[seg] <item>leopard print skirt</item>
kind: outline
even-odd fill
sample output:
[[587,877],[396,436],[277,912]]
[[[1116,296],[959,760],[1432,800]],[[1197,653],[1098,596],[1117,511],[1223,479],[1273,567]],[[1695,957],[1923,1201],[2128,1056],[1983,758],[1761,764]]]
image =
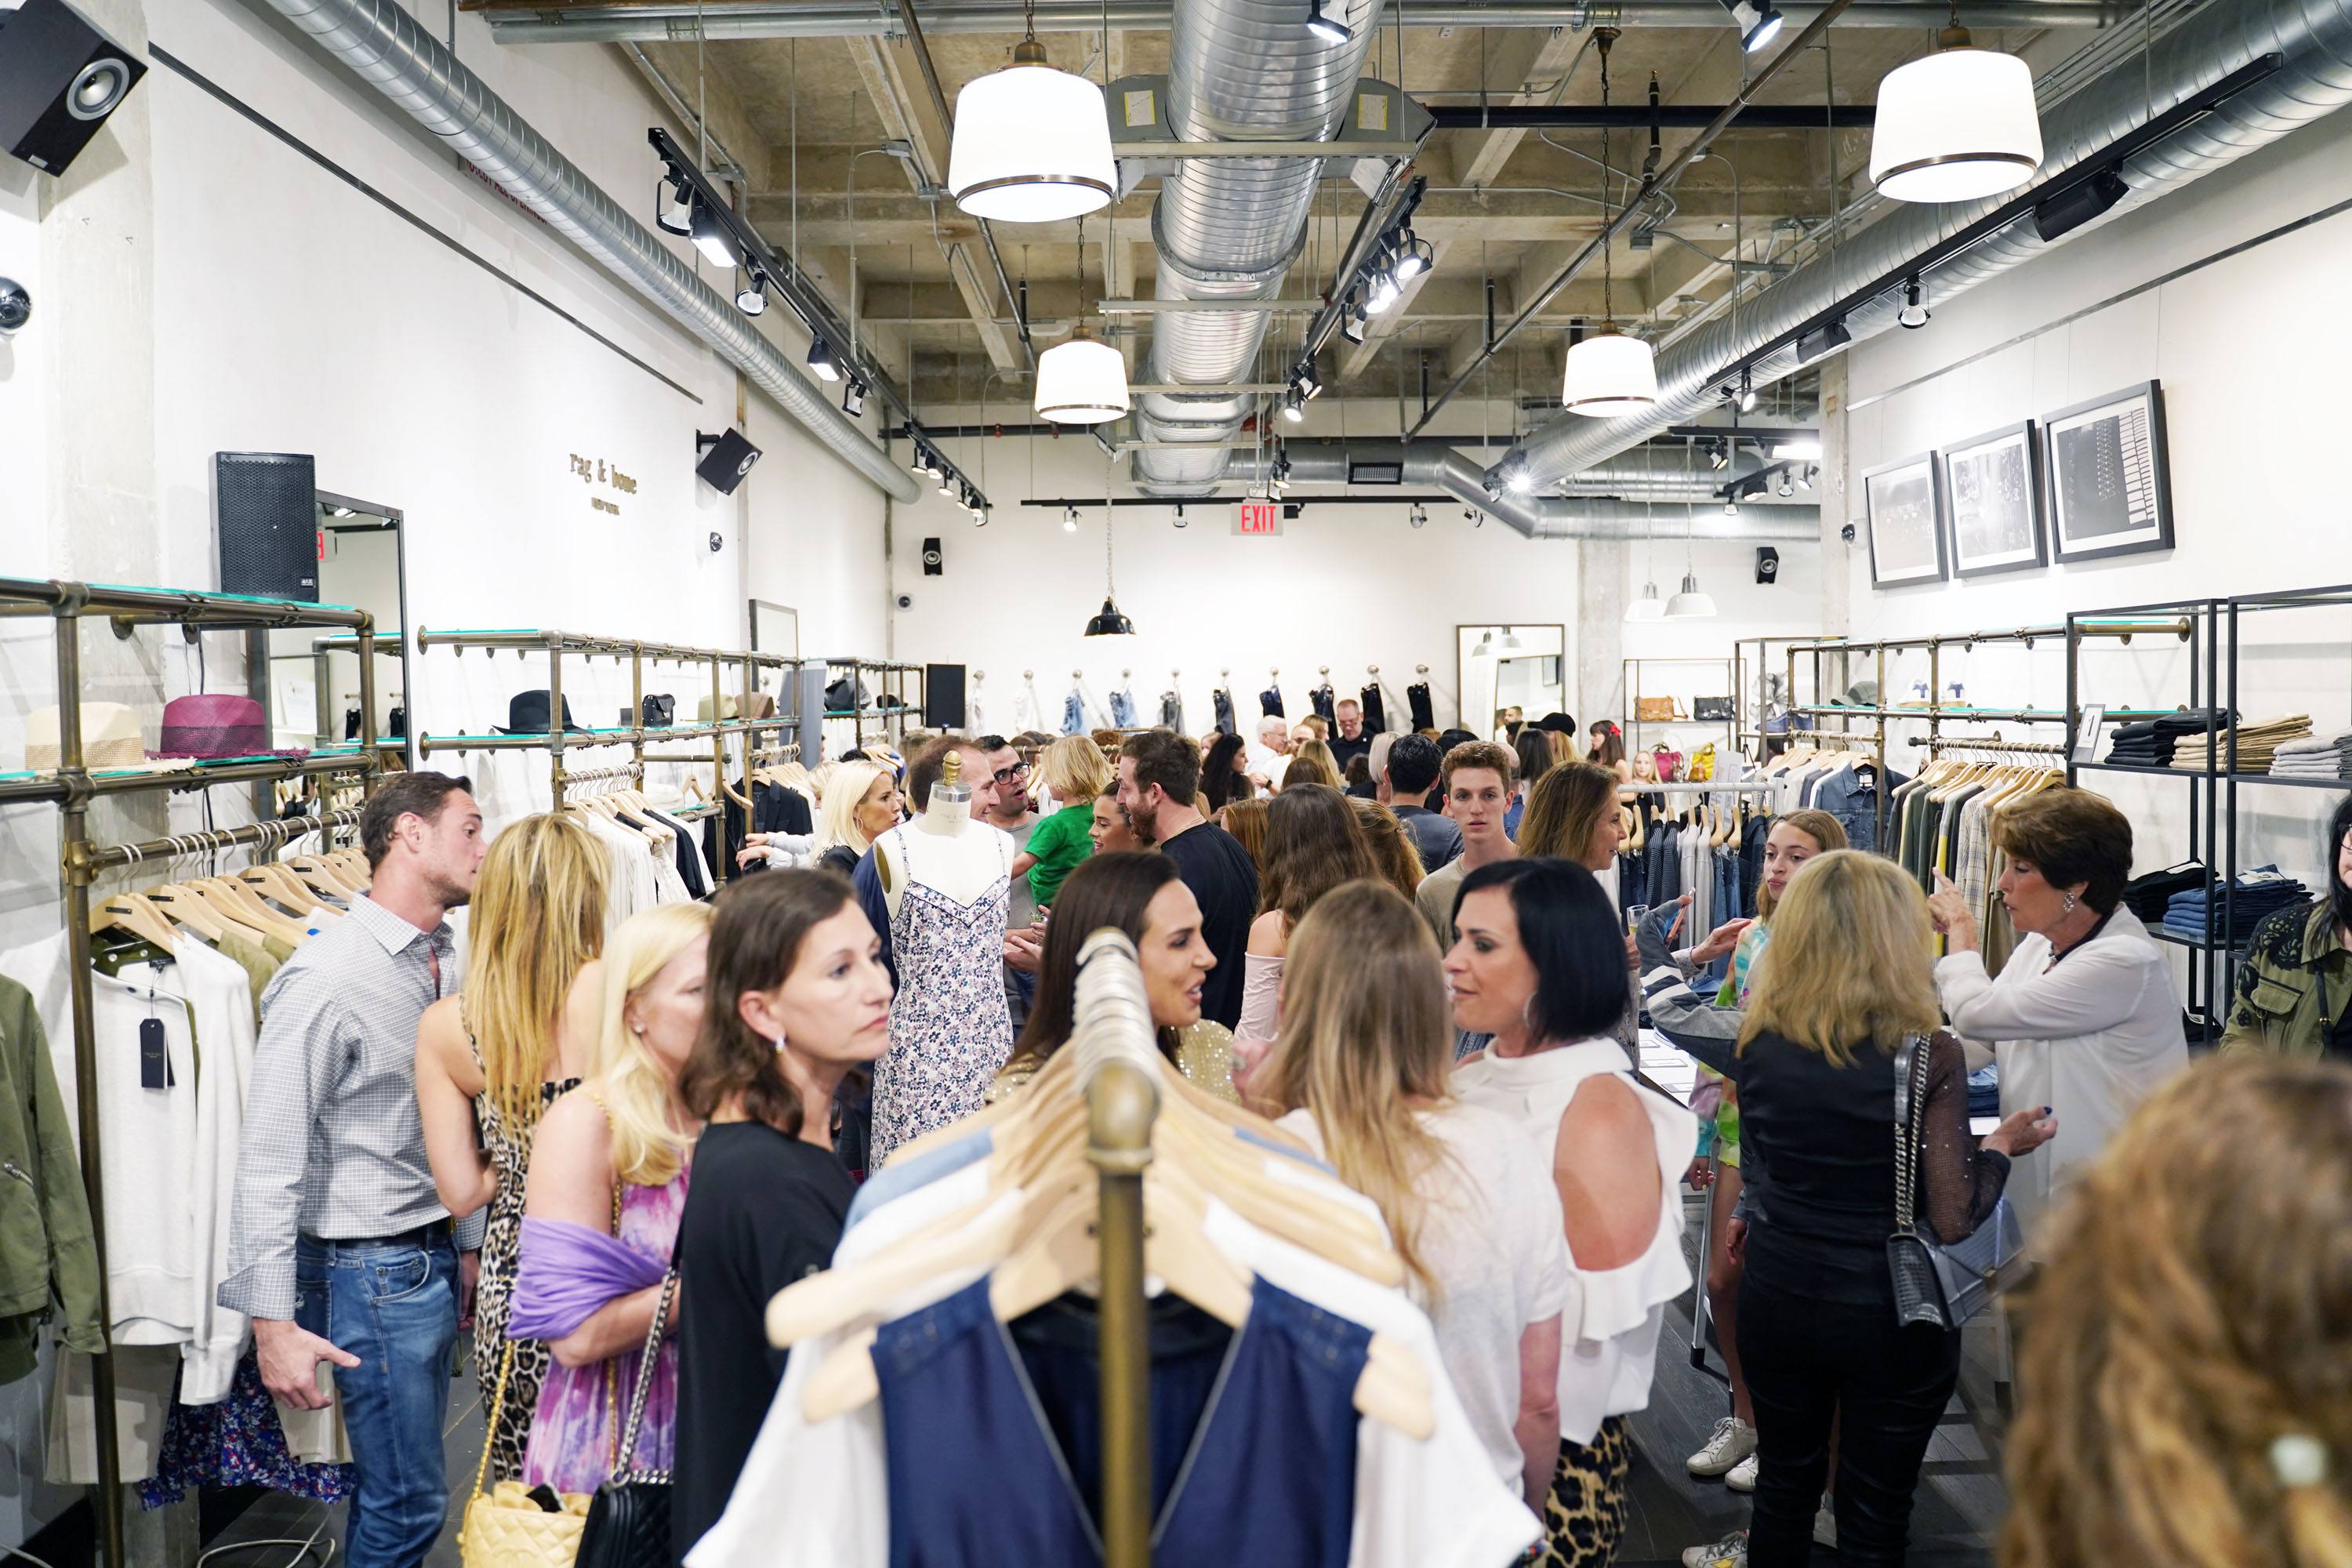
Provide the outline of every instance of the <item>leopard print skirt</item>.
[[1628,1485],[1633,1450],[1624,1416],[1607,1417],[1589,1446],[1564,1440],[1545,1507],[1546,1537],[1539,1561],[1543,1568],[1604,1568],[1612,1563],[1628,1523]]
[[[494,1405],[508,1343],[504,1336],[519,1261],[519,1246],[528,1156],[528,1146],[505,1125],[490,1095],[476,1096],[476,1111],[485,1148],[498,1172],[498,1187],[489,1205],[477,1289],[473,1353],[482,1405],[489,1426],[486,1485],[519,1478],[539,1394],[553,1359],[545,1341],[516,1341],[502,1405]],[[580,1081],[576,1079],[541,1085],[541,1112]]]

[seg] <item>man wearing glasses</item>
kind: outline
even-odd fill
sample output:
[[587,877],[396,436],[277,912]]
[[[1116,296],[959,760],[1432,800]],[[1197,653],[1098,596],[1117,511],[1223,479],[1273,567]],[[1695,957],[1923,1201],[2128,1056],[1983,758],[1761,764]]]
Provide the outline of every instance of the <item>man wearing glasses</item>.
[[[1024,847],[1040,816],[1027,791],[1027,770],[1016,750],[1005,736],[991,734],[980,737],[974,744],[985,754],[995,787],[995,803],[982,815],[985,821],[1011,835],[1016,857]],[[1012,878],[1007,931],[1029,932],[1038,914],[1026,876]],[[1004,972],[1007,1000],[1016,1035],[1025,1019],[1029,996],[1034,985],[1034,974],[1024,973],[1007,963]]]

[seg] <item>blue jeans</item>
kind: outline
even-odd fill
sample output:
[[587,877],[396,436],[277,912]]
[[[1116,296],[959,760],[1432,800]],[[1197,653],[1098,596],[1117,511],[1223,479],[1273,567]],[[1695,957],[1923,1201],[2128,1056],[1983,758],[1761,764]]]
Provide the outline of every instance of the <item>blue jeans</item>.
[[297,1247],[298,1323],[359,1358],[359,1367],[334,1369],[335,1383],[360,1481],[350,1510],[344,1552],[351,1568],[416,1568],[441,1531],[449,1496],[443,1456],[453,1350],[457,1334],[457,1255],[446,1235],[433,1245],[324,1241],[303,1236]]

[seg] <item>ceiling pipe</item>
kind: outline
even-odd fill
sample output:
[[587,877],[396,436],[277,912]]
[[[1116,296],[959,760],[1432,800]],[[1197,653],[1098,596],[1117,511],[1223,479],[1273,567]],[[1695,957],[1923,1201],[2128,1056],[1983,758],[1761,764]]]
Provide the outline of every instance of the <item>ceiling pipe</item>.
[[[2097,166],[2116,144],[2149,121],[2194,101],[2232,73],[2254,69],[2266,53],[2282,56],[2281,66],[2178,132],[2122,160],[2125,194],[2103,217],[2044,242],[2032,221],[2019,221],[1924,275],[1927,297],[1936,306],[2352,102],[2352,0],[2222,0],[2191,14],[2145,52],[2135,51],[2042,115],[2045,177]],[[1660,398],[1651,414],[1601,422],[1565,414],[1528,436],[1519,447],[1538,481],[1553,481],[1613,458],[1664,428],[1716,412],[1726,378],[1743,363],[1759,387],[1799,368],[1794,346],[1759,353],[1835,303],[1861,280],[1896,274],[2011,202],[2007,195],[1957,205],[1905,205],[1776,284],[1742,301],[1736,318],[1720,318],[1658,355]],[[1854,306],[1843,318],[1852,343],[1863,342],[1895,326],[1903,301],[1891,292]]]
[[911,502],[922,492],[915,479],[848,418],[727,300],[707,285],[663,240],[631,216],[393,0],[268,0],[270,6],[494,183],[733,364],[822,443],[887,494]]
[[[870,5],[775,4],[749,0],[700,7],[691,0],[564,7],[537,0],[494,1],[481,9],[499,42],[668,42],[812,37],[902,37],[906,29],[892,9]],[[1405,27],[1585,27],[1604,22],[1611,26],[1728,28],[1735,23],[1721,0],[1644,0],[1612,6],[1567,0],[1440,0],[1404,6],[1400,16]],[[1977,28],[2111,27],[2137,13],[2137,0],[1969,0],[1958,8],[1960,25]],[[1101,29],[1166,29],[1173,7],[1164,0],[1115,0],[1107,6],[1080,0],[1047,0],[1034,11],[1037,32],[1094,33]],[[1001,0],[949,0],[922,7],[920,28],[929,35],[1021,34],[1024,25],[1022,5]],[[1844,26],[1929,30],[1943,26],[1950,7],[1937,0],[1861,0],[1840,21]],[[1819,5],[1782,5],[1790,26],[1803,26],[1820,13]]]
[[1819,508],[1806,505],[1742,506],[1738,516],[1725,515],[1719,502],[1656,504],[1596,497],[1568,498],[1488,491],[1482,486],[1483,468],[1476,461],[1438,442],[1368,441],[1358,443],[1288,443],[1282,449],[1289,462],[1288,478],[1297,483],[1348,483],[1351,468],[1370,465],[1401,466],[1400,485],[1440,489],[1464,505],[1494,517],[1530,539],[1638,540],[1683,533],[1700,539],[1766,542],[1819,542]]
[[[1724,106],[1687,105],[1643,106],[1472,104],[1454,106],[1425,105],[1438,130],[1516,129],[1561,129],[1636,131],[1704,128],[1727,111]],[[1838,129],[1869,129],[1874,124],[1875,104],[1841,104],[1828,110],[1819,106],[1749,105],[1738,115],[1737,128],[1743,131],[1816,131],[1827,124]]]

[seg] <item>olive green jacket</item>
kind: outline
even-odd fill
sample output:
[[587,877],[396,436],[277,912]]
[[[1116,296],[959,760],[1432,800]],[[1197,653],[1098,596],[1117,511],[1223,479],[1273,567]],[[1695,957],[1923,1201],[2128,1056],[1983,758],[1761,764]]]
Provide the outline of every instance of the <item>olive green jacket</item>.
[[2255,931],[2250,949],[2239,970],[2234,999],[2221,1044],[2224,1050],[2258,1049],[2309,1058],[2323,1056],[2329,1026],[2352,1007],[2352,955],[2336,939],[2331,905],[2324,899],[2312,905],[2281,910],[2265,918]]
[[55,1077],[42,1025],[25,987],[0,978],[0,1382],[31,1371],[34,1333],[55,1302],[68,1347],[95,1353],[107,1348],[98,1309],[100,1266],[72,1133]]

